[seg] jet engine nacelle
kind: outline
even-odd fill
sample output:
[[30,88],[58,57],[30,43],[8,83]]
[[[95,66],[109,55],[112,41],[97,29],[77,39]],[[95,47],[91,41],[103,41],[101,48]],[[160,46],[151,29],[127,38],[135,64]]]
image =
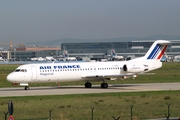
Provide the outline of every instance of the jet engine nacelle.
[[144,72],[148,70],[148,65],[142,65],[144,64],[139,65],[133,64],[126,65],[127,64],[123,65],[123,70],[126,72],[131,73],[135,73]]

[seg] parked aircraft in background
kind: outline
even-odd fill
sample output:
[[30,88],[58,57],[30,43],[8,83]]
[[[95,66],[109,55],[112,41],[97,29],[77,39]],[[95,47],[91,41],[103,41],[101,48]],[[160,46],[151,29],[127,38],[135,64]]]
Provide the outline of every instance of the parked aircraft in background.
[[1,57],[0,58],[0,62],[5,62],[6,60]]
[[54,57],[50,56],[45,56],[47,57],[42,58],[44,57],[35,57],[31,58],[31,61],[57,61]]
[[124,57],[122,56],[117,55],[115,51],[115,49],[111,49],[110,55],[107,55],[108,61],[123,61],[124,59]]
[[29,87],[28,87],[30,83],[38,83],[59,82],[81,81],[85,81],[85,87],[90,89],[93,85],[89,82],[91,81],[98,80],[102,80],[101,88],[108,88],[108,83],[107,85],[106,80],[112,80],[120,78],[135,77],[137,77],[138,74],[142,74],[159,68],[162,66],[162,62],[160,61],[163,56],[168,44],[170,44],[170,41],[162,40],[156,40],[152,45],[148,51],[145,55],[145,56],[127,61],[101,62],[81,62],[59,63],[52,63],[32,64],[28,64],[19,66],[15,71],[11,73],[7,76],[7,80],[12,83],[15,84],[20,84],[20,86],[25,86],[25,90],[29,89]]

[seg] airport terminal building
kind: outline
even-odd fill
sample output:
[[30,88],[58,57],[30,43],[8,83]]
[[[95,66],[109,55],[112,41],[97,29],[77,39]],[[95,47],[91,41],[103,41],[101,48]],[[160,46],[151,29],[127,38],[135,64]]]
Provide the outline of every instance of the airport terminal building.
[[[68,52],[70,57],[71,56],[85,56],[90,55],[90,57],[98,57],[102,58],[107,56],[107,55],[111,54],[111,50],[114,49],[117,55],[124,56],[134,56],[139,57],[145,55],[145,54],[151,46],[155,40],[141,40],[139,41],[121,42],[106,42],[88,43],[63,43],[62,45],[62,49],[66,49]],[[172,44],[167,47],[166,54],[172,56],[180,55],[180,40],[172,40],[170,41],[177,42]]]
[[[68,56],[73,57],[83,57],[100,58],[104,58],[108,55],[111,54],[111,49],[115,50],[116,54],[119,55],[125,56],[132,55],[139,56],[143,56],[147,51],[155,40],[142,40],[140,41],[120,42],[98,42],[90,43],[92,42],[86,43],[62,43],[61,46],[57,47],[52,47],[48,46],[44,47],[26,47],[26,46],[14,48],[11,50],[7,50],[1,51],[1,57],[5,59],[12,60],[23,61],[27,61],[34,57],[42,57],[51,56],[55,57],[62,56],[65,54],[68,54]],[[180,55],[180,40],[172,40],[170,41],[177,42],[167,47],[166,54],[171,55]],[[64,52],[65,50],[66,52],[66,53]]]
[[[115,49],[117,53],[129,53],[146,52],[155,40],[146,40],[142,41],[142,40],[140,41],[122,42],[109,42],[85,43],[62,43],[62,49],[67,49],[69,53],[105,53],[112,49]],[[179,43],[176,43],[169,46],[168,47],[167,51],[170,52],[180,52],[180,41],[179,39]],[[177,39],[176,42],[178,42]]]

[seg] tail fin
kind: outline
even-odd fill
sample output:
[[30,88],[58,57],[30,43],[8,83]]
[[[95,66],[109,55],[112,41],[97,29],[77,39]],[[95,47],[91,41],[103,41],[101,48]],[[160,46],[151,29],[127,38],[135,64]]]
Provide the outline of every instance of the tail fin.
[[161,60],[161,58],[163,57],[165,50],[166,52],[167,45],[171,43],[170,41],[162,40],[158,40],[154,42],[144,57],[146,60]]
[[112,57],[116,56],[116,54],[115,49],[112,49],[111,51],[111,55]]
[[131,60],[132,61],[140,61],[149,60],[153,60],[160,61],[164,54],[166,50],[167,46],[168,45],[172,42],[164,40],[163,40],[158,40],[154,42],[148,51],[145,55],[145,56]]

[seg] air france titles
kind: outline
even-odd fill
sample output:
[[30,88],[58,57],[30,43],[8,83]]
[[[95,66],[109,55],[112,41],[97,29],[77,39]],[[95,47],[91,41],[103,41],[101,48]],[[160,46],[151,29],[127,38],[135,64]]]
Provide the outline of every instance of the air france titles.
[[61,66],[53,66],[55,70],[56,69],[64,69],[75,68],[73,69],[77,68],[80,68],[80,65],[65,65]]
[[[43,72],[48,72],[48,73],[40,73],[40,75],[44,75],[45,77],[46,75],[53,75],[53,74],[51,70],[60,70],[60,69],[77,69],[80,68],[80,65],[58,65],[58,66],[40,66],[39,70],[40,69],[40,72],[41,70],[47,70],[47,71],[43,71]],[[50,73],[49,73],[50,72]]]

